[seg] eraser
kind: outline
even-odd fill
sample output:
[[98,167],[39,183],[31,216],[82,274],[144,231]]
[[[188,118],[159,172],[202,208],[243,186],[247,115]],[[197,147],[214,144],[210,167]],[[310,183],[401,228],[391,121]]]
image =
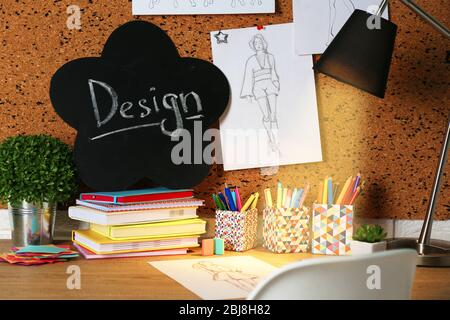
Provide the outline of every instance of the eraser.
[[224,240],[219,238],[214,238],[214,254],[217,255],[223,255],[224,253]]
[[203,239],[202,242],[202,255],[205,256],[209,256],[214,255],[214,243],[215,243],[214,239]]

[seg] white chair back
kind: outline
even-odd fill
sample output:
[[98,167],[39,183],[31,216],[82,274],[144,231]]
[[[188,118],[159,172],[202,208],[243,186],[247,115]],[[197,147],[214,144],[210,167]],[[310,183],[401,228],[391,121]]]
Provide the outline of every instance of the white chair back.
[[376,253],[368,255],[354,256],[324,257],[296,262],[286,266],[272,273],[255,288],[248,298],[252,300],[298,300],[335,299],[353,300],[380,299],[410,299],[416,266],[417,251],[409,249],[403,249]]

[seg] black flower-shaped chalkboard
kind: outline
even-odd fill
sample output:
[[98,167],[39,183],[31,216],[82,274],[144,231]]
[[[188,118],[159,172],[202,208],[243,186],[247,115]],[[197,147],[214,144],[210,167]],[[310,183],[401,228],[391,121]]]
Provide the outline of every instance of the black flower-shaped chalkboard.
[[[75,160],[81,179],[89,186],[98,190],[119,190],[127,188],[143,178],[149,178],[156,184],[172,188],[193,187],[208,175],[209,165],[198,153],[210,142],[202,140],[202,135],[212,123],[216,121],[226,109],[229,99],[229,85],[223,73],[211,63],[197,59],[180,57],[174,44],[164,31],[152,24],[141,21],[133,21],[121,26],[112,33],[106,43],[101,57],[81,58],[67,63],[55,73],[51,81],[50,96],[55,110],[67,123],[78,131],[75,146]],[[180,164],[172,161],[172,149],[180,142],[174,138],[181,136],[182,128],[191,134],[190,154],[184,154],[184,159],[191,159]]]

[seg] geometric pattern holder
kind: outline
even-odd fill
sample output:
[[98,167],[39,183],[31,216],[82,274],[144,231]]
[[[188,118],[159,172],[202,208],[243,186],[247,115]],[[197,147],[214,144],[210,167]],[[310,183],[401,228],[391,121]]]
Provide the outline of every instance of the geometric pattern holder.
[[314,204],[313,209],[313,223],[312,250],[312,254],[339,255],[351,255],[351,249],[350,244],[352,240],[353,230],[353,223],[354,209],[352,205],[338,205]]
[[257,225],[258,211],[256,208],[245,212],[217,210],[216,214],[215,237],[224,240],[225,250],[242,252],[253,248],[256,246],[257,234]]
[[303,209],[295,208],[266,208],[263,213],[264,224],[263,229],[264,247],[275,253],[294,253],[307,252],[309,247],[310,237],[310,222],[309,211],[305,206]]

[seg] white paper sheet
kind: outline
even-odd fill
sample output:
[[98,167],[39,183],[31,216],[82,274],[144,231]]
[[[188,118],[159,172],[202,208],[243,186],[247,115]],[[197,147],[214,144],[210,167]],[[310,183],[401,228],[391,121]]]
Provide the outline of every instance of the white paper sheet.
[[[322,54],[348,19],[355,9],[360,9],[368,12],[375,13],[382,0],[293,0],[293,9],[295,28],[295,50],[298,55]],[[388,9],[386,8],[382,16],[388,20]]]
[[275,267],[260,260],[253,257],[245,256],[239,256],[235,257],[213,258],[196,259],[176,260],[150,262],[148,263],[175,280],[188,289],[203,299],[210,300],[235,299],[245,298],[263,278],[276,269]]
[[240,14],[263,13],[275,13],[275,0],[133,0],[132,7],[133,11],[133,15],[173,15],[196,14]]
[[[322,157],[313,65],[311,56],[299,56],[295,54],[293,46],[293,23],[267,26],[261,31],[254,27],[250,28],[216,31],[211,33],[214,64],[224,72],[230,84],[232,97],[230,106],[220,121],[220,127],[222,158],[225,170],[232,170],[322,161]],[[255,48],[255,42],[260,48]]]

